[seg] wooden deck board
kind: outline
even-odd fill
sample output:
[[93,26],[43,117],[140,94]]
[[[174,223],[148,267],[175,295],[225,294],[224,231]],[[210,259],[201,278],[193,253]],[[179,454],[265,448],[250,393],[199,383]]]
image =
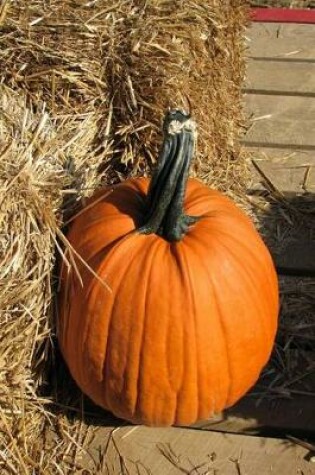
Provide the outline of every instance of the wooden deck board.
[[[249,193],[261,192],[265,188],[265,177],[277,191],[283,195],[289,206],[293,206],[295,210],[305,209],[306,201],[308,206],[315,202],[315,45],[313,25],[275,24],[257,23],[252,26],[249,32],[250,42],[250,55],[259,57],[259,61],[249,59],[246,86],[251,89],[249,94],[245,94],[244,99],[248,113],[251,117],[251,126],[244,140],[246,147],[251,151],[256,164],[259,168],[259,174],[256,168],[252,167],[252,182],[249,187]],[[300,271],[310,275],[315,273],[315,264],[314,215],[310,214],[307,225],[296,228],[294,223],[289,231],[290,238],[284,240],[280,246],[277,240],[271,240],[271,251],[278,266],[286,269],[290,272]],[[288,222],[284,226],[279,223],[278,227],[279,235],[282,236],[282,227],[288,229]],[[303,55],[307,51],[312,54]],[[313,58],[314,62],[309,61]]]
[[315,98],[275,96],[268,96],[261,94],[246,94],[244,98],[248,113],[252,114],[251,127],[246,135],[244,143],[253,146],[274,146],[292,149],[299,147],[303,149],[308,149],[315,148]]
[[[266,190],[264,184],[264,176],[275,189],[281,193],[288,206],[293,206],[297,213],[306,205],[315,208],[315,113],[315,54],[314,25],[254,24],[249,31],[250,57],[248,67],[246,87],[251,90],[244,98],[248,113],[252,115],[251,127],[246,136],[244,142],[260,169],[252,168],[252,182],[249,188],[249,194]],[[268,432],[283,433],[293,431],[307,431],[314,436],[315,428],[315,406],[313,397],[295,394],[292,399],[264,400],[257,406],[257,399],[248,396],[244,398],[234,407],[224,412],[216,421],[203,426],[207,429],[229,432],[253,433]],[[267,232],[279,233],[279,238],[271,239],[269,246],[277,265],[292,273],[300,271],[307,275],[315,274],[315,215],[309,214],[307,225],[301,220],[302,225],[296,226],[297,219],[291,225],[275,218],[277,211],[277,205],[275,201],[263,218],[263,225]],[[308,387],[315,393],[314,373]]]
[[247,35],[248,39],[249,55],[258,58],[276,58],[286,60],[296,59],[298,60],[315,61],[314,25],[292,24],[286,24],[254,23],[250,28]]
[[[176,475],[180,473],[193,474],[238,475],[269,475],[276,474],[295,475],[299,474],[308,475],[313,474],[314,464],[307,461],[308,451],[304,448],[285,440],[206,432],[192,429],[171,428],[165,429],[155,429],[137,426],[122,428],[115,432],[107,450],[107,461],[112,473],[118,473],[166,475]],[[95,434],[94,442],[89,446],[89,451],[95,460],[104,451],[107,443],[103,432],[100,428]],[[86,457],[90,469],[94,469],[92,462]]]
[[[307,151],[298,151],[290,152],[286,150],[268,149],[251,149],[250,157],[256,166],[252,165],[252,179],[248,189],[249,195],[261,195],[264,191],[269,190],[280,193],[287,204],[298,213],[307,208],[315,210],[315,154]],[[298,274],[302,272],[306,275],[315,275],[315,218],[311,213],[307,221],[308,226],[302,225],[297,227],[292,223],[290,234],[290,239],[285,240],[285,244],[276,247],[270,246],[270,250],[278,267],[284,269],[291,274]],[[288,229],[288,222],[278,224],[279,233],[282,234],[282,228]],[[269,223],[266,217],[265,226]]]
[[[273,92],[278,95],[289,94],[296,95],[315,96],[315,62],[310,64],[297,62],[293,60],[289,62],[267,61],[258,61],[248,60],[247,77],[245,87],[253,92],[258,91]],[[315,37],[315,28],[314,35]]]
[[252,173],[251,183],[249,185],[249,191],[260,191],[266,189],[264,182],[264,176],[275,186],[275,188],[288,197],[301,196],[305,196],[315,191],[315,152],[302,150],[296,150],[292,151],[285,149],[276,149],[275,148],[247,148],[250,153],[250,159],[254,161],[259,170],[253,166],[251,167]]
[[315,418],[314,398],[307,396],[295,396],[287,399],[276,396],[272,399],[263,398],[260,402],[258,397],[245,396],[241,401],[231,408],[218,415],[212,420],[199,423],[195,426],[207,430],[211,430],[220,431],[228,433],[241,433],[249,435],[264,435],[285,437],[287,435],[306,436],[314,438]]

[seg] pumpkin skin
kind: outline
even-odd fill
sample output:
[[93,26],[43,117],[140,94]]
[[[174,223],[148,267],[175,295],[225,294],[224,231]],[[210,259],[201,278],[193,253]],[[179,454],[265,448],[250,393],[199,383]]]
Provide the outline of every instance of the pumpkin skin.
[[75,258],[83,286],[73,268],[63,267],[61,273],[61,291],[59,300],[58,333],[61,350],[73,377],[81,389],[96,403],[119,417],[134,423],[156,426],[185,425],[209,418],[215,413],[234,404],[252,387],[270,356],[276,334],[278,311],[278,290],[277,277],[270,254],[249,218],[228,198],[193,179],[188,180],[184,204],[185,212],[191,215],[203,215],[202,219],[190,227],[183,239],[177,242],[169,242],[157,234],[141,234],[135,231],[143,221],[149,180],[140,177],[100,191],[87,203],[87,209],[75,219],[67,237],[74,249],[112,290],[102,285],[80,260]]

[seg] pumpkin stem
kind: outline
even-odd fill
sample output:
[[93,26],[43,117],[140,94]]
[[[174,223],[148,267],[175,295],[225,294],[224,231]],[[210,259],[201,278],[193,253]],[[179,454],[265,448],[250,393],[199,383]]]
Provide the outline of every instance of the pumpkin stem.
[[159,157],[158,164],[151,180],[147,197],[147,213],[144,225],[139,228],[138,232],[145,234],[155,233],[170,241],[178,241],[182,239],[187,232],[190,225],[198,221],[200,217],[187,216],[184,212],[184,201],[187,182],[189,175],[189,170],[193,155],[195,138],[195,125],[190,116],[179,110],[174,110],[167,113],[163,125],[164,138]]

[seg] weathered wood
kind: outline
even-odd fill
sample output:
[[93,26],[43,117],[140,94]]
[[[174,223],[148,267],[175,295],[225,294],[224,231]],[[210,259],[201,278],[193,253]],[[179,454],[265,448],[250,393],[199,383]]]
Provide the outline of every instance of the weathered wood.
[[[253,92],[273,93],[279,95],[288,94],[315,97],[315,62],[310,64],[306,63],[295,62],[294,60],[286,62],[270,61],[259,61],[249,60],[245,85],[246,90]],[[315,34],[315,26],[314,28],[314,36]],[[265,100],[268,101],[267,97]]]
[[249,52],[250,55],[257,58],[281,58],[285,60],[295,59],[311,61],[315,61],[314,25],[307,25],[285,24],[253,23],[247,33]]
[[[308,215],[306,227],[305,220],[298,228],[292,223],[290,231],[290,239],[286,239],[282,246],[269,247],[279,271],[295,275],[315,276],[315,241],[313,236],[315,228],[315,157],[313,153],[300,151],[291,153],[286,150],[268,149],[261,150],[257,149],[250,150],[250,157],[252,161],[252,179],[248,189],[248,195],[255,195],[260,194],[266,189],[279,195],[284,201],[283,205],[288,207],[298,213],[313,209],[313,213]],[[266,214],[263,227],[267,228],[270,220],[275,221],[272,215],[275,211],[270,210]],[[282,228],[279,222],[278,229],[281,233]],[[283,226],[288,229],[287,221]]]
[[251,167],[252,173],[251,183],[249,185],[249,191],[259,191],[265,189],[265,176],[273,184],[275,188],[288,197],[302,196],[306,197],[310,193],[314,193],[315,189],[315,156],[314,152],[300,150],[292,151],[284,149],[262,148],[248,148],[249,157],[257,165]]
[[[296,235],[296,239],[286,244],[281,251],[275,253],[271,251],[279,274],[288,275],[294,275],[304,277],[315,278],[315,243],[310,232],[309,232],[307,237],[304,233],[300,237]],[[315,420],[313,420],[313,427],[315,427]]]
[[307,181],[305,186],[306,190],[315,194],[315,167],[311,167],[309,170],[307,177]]
[[252,119],[251,126],[245,137],[244,143],[248,145],[255,146],[284,147],[292,150],[298,147],[302,149],[315,149],[315,98],[274,96],[270,96],[251,94],[246,94],[244,98],[248,113],[252,115]]
[[[277,474],[294,475],[300,474],[311,475],[314,465],[306,460],[309,453],[307,449],[286,440],[214,433],[179,428],[157,429],[128,426],[115,431],[112,435],[107,449],[107,437],[104,438],[104,429],[97,429],[94,440],[88,449],[92,457],[97,460],[106,449],[106,460],[110,473],[118,473],[166,475],[176,475],[180,473],[192,474],[257,475]],[[93,470],[93,463],[91,459],[84,457],[88,467]],[[104,473],[108,473],[104,466]]]
[[240,402],[233,407],[216,416],[213,420],[197,424],[196,426],[205,430],[212,430],[230,433],[245,433],[249,435],[280,436],[284,437],[287,434],[299,436],[304,436],[315,437],[315,410],[313,397],[309,396],[297,395],[291,398],[280,398],[278,394],[273,400],[264,399],[258,403],[258,398],[248,396],[243,398]]

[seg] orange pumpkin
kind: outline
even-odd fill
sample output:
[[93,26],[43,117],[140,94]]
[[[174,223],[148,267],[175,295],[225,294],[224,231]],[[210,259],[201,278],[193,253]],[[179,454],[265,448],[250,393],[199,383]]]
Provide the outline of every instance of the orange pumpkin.
[[58,336],[62,353],[77,384],[95,403],[132,422],[161,426],[190,424],[210,417],[215,413],[233,404],[252,387],[270,356],[276,332],[278,311],[278,288],[276,272],[269,253],[249,218],[228,198],[193,179],[188,179],[189,166],[193,153],[195,129],[190,117],[179,110],[167,113],[164,125],[164,138],[157,169],[151,181],[145,178],[131,179],[112,187],[103,189],[91,198],[85,210],[75,219],[67,237],[75,251],[73,258],[76,264],[70,268],[64,265],[61,274],[61,290],[59,304]]

